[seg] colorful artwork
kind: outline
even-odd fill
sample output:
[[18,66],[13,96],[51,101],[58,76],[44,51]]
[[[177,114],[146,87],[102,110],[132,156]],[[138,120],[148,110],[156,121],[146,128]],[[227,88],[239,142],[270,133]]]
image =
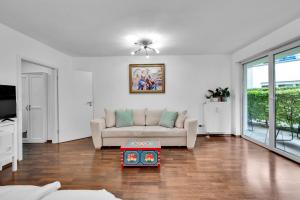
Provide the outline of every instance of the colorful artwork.
[[151,153],[149,153],[145,155],[145,161],[148,162],[153,162],[154,160],[154,155]]
[[130,162],[136,162],[137,160],[137,155],[135,153],[131,153],[127,155],[127,161]]
[[141,164],[145,166],[158,166],[160,161],[159,160],[159,151],[156,151],[151,150],[147,151],[142,151],[141,154]]
[[163,64],[131,64],[129,67],[129,73],[130,89],[130,93],[164,93],[165,91],[165,65]]
[[140,161],[139,156],[139,152],[137,151],[126,151],[122,153],[122,156],[124,160],[122,161],[124,161],[124,165],[135,165],[139,163]]

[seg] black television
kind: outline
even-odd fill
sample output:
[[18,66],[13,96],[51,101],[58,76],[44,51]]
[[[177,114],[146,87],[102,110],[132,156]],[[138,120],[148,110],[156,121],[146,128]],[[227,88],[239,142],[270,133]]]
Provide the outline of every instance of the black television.
[[14,121],[10,119],[16,117],[16,88],[15,86],[5,85],[0,85],[0,121],[7,121],[5,120]]

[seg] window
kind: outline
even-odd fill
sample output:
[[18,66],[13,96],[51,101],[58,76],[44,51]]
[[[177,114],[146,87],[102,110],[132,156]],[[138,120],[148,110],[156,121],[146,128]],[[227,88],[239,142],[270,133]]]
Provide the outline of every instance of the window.
[[300,41],[272,51],[257,59],[252,60],[243,64],[244,71],[243,120],[243,137],[252,141],[280,154],[296,161],[300,163]]

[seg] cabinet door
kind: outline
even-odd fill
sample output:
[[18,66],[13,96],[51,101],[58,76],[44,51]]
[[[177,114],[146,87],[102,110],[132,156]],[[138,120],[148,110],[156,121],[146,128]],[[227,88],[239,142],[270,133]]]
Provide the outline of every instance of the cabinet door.
[[144,165],[149,165],[154,166],[158,165],[158,155],[157,151],[143,151],[141,154],[141,163]]
[[216,103],[208,103],[204,105],[204,112],[205,126],[206,132],[210,133],[219,132],[220,132],[219,127],[220,116],[219,113],[220,108],[218,108]]
[[13,142],[12,144],[13,139],[14,127],[13,125],[5,125],[0,127],[0,154],[3,153],[7,153],[12,152],[12,148]]
[[220,104],[217,108],[217,112],[219,116],[219,132],[226,133],[230,133],[231,131],[231,123],[230,116],[231,118],[230,112],[231,114],[231,108],[229,103],[223,102],[225,103]]
[[230,103],[226,102],[218,102],[214,103],[206,103],[204,106],[204,120],[206,132],[211,133],[230,133],[230,111],[231,113],[230,107]]
[[137,151],[132,151],[126,150],[123,155],[125,156],[123,158],[124,166],[133,166],[137,165],[140,161],[140,160],[139,152]]
[[1,167],[12,162],[12,156],[8,156],[11,155],[14,153],[13,146],[14,129],[14,125],[6,125],[2,126],[1,124],[0,129],[0,170],[1,172]]
[[30,137],[29,142],[36,142],[41,143],[46,142],[47,130],[47,83],[46,74],[38,74],[36,75],[30,75],[29,88],[29,98],[30,106],[29,110],[30,110],[29,114],[30,132]]

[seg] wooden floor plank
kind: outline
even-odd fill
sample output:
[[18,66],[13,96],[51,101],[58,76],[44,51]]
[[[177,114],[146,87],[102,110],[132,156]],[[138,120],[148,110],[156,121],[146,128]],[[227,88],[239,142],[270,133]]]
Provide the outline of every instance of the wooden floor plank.
[[193,151],[182,148],[162,148],[161,155],[161,168],[126,168],[122,171],[120,167],[120,156],[118,148],[105,148],[100,151],[95,151],[90,138],[61,144],[24,144],[24,160],[20,162],[18,172],[12,173],[10,167],[0,173],[0,185],[15,184],[25,184],[42,185],[57,180],[61,182],[63,189],[105,189],[124,199],[134,199],[138,200],[149,199],[220,199],[224,200],[243,199],[251,200],[258,199],[266,200],[275,199],[282,199],[293,200],[300,199],[300,168],[298,164],[284,158],[241,138],[233,137],[198,137],[196,147]]

